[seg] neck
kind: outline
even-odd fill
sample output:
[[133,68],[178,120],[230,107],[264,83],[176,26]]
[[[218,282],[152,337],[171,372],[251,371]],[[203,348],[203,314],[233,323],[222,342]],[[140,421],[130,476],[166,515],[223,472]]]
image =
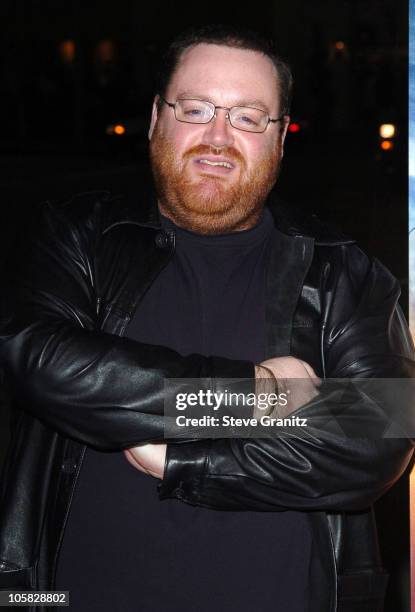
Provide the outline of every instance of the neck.
[[230,215],[209,214],[209,212],[184,211],[175,209],[175,208],[165,204],[159,200],[158,205],[160,213],[171,221],[177,226],[190,231],[201,234],[211,235],[242,231],[251,229],[258,223],[264,208],[264,204],[257,207],[243,216],[236,218]]

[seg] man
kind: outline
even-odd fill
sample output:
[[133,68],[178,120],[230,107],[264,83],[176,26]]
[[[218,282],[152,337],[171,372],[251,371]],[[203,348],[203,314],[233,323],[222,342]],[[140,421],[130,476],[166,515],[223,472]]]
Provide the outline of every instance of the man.
[[[81,195],[65,205],[47,205],[14,279],[15,291],[2,320],[1,354],[5,376],[18,404],[13,417],[13,435],[3,479],[0,544],[1,588],[70,590],[71,608],[77,610],[295,611],[381,610],[386,581],[376,543],[371,504],[395,482],[409,462],[413,445],[406,439],[348,438],[341,432],[310,427],[306,435],[193,439],[164,439],[163,387],[165,379],[207,378],[216,390],[223,380],[285,379],[407,377],[413,373],[412,348],[397,302],[399,291],[396,280],[376,261],[370,261],[354,244],[313,219],[302,219],[275,206],[269,195],[278,175],[288,123],[291,76],[288,68],[259,36],[218,26],[187,32],[170,46],[154,103],[149,133],[151,159],[157,194],[157,210],[146,211],[145,202],[114,201],[104,194]],[[346,407],[352,418],[371,418],[377,411],[374,401],[364,401]],[[302,409],[311,417],[325,415],[317,398]]]

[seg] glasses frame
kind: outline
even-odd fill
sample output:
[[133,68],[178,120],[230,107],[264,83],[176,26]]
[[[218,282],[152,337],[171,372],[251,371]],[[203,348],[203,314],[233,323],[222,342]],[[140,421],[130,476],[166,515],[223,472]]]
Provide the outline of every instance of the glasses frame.
[[[235,129],[251,133],[264,133],[270,123],[276,123],[288,116],[287,112],[283,112],[280,117],[274,119],[269,117],[268,113],[267,113],[261,109],[254,108],[256,107],[240,106],[236,105],[232,107],[224,107],[215,105],[211,102],[193,98],[183,98],[178,100],[174,103],[168,101],[160,94],[158,94],[160,99],[168,106],[174,109],[174,116],[177,121],[190,124],[201,125],[206,125],[216,118],[216,113],[217,109],[227,110],[226,118],[227,117],[231,126]],[[212,107],[214,112],[211,118],[207,121],[200,122],[188,121],[182,119],[178,119],[176,112],[176,105],[182,100],[193,100],[205,103]],[[233,108],[251,108],[262,112],[266,115],[268,120],[263,130],[260,131],[241,128],[233,125],[230,114]]]

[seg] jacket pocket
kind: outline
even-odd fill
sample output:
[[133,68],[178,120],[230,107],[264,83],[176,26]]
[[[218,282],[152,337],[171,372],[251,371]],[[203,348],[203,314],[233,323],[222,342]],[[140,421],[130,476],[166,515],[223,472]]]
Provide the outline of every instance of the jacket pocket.
[[356,573],[346,573],[339,576],[338,581],[338,612],[383,612],[384,606],[384,600],[389,576],[387,572],[380,570],[375,572],[367,570]]

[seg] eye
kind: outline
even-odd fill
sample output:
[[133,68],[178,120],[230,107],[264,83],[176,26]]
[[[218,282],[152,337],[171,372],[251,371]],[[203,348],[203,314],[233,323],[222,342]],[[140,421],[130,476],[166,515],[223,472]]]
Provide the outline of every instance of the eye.
[[257,124],[252,117],[245,115],[240,115],[242,116],[238,117],[238,121],[240,121],[249,125],[255,125]]
[[184,114],[187,116],[192,116],[197,117],[203,115],[203,111],[201,109],[195,108],[188,108],[184,110]]
[[233,122],[243,129],[255,129],[261,127],[262,116],[262,112],[257,109],[250,108],[246,107],[235,107],[233,111],[234,115],[233,118]]
[[179,117],[183,120],[196,123],[203,123],[209,121],[211,114],[211,110],[209,106],[207,106],[205,102],[198,100],[183,99],[179,101],[178,109]]

